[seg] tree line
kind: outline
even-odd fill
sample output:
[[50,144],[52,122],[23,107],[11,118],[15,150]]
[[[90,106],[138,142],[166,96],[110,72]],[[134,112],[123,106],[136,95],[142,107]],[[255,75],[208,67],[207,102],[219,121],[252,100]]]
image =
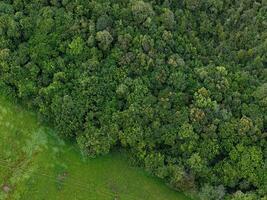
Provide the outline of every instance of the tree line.
[[37,110],[45,119],[53,124],[61,135],[76,140],[82,151],[92,157],[108,153],[112,149],[119,146],[129,149],[136,163],[167,182],[174,188],[194,194],[204,200],[267,200],[267,193],[267,63],[267,22],[267,5],[265,0],[178,0],[152,0],[148,1],[128,0],[1,0],[0,5],[0,86],[2,91],[8,92]]

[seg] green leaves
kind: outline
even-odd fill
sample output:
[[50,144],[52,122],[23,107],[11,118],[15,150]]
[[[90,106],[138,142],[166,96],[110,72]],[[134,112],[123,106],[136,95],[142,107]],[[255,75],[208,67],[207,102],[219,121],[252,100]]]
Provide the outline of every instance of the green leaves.
[[105,31],[101,31],[97,32],[96,36],[96,40],[99,42],[99,46],[101,49],[105,51],[108,50],[113,40],[113,37],[112,36],[108,31],[104,30]]
[[204,165],[203,160],[199,155],[198,153],[193,153],[195,154],[192,154],[190,158],[189,158],[187,162],[188,162],[188,164],[193,171],[197,173],[198,172],[202,172]]
[[78,37],[73,40],[72,41],[69,45],[70,51],[72,55],[78,55],[83,51],[84,47],[84,42],[81,37]]
[[139,24],[142,24],[144,22],[150,17],[154,14],[152,7],[150,4],[143,1],[134,1],[131,7],[132,14],[135,22]]
[[266,55],[265,2],[255,1],[185,0],[178,3],[174,1],[144,1],[140,0],[114,1],[56,1],[24,1],[17,0],[0,2],[0,85],[40,111],[47,120],[52,121],[60,134],[76,139],[82,150],[87,154],[95,156],[107,153],[116,145],[132,149],[139,163],[156,175],[169,181],[175,188],[201,190],[203,199],[213,199],[250,198],[253,192],[259,200],[264,196],[265,186],[260,175],[265,170],[266,150],[267,99],[265,59]]
[[199,89],[195,94],[196,105],[197,107],[205,109],[205,108],[214,109],[216,106],[217,105],[215,101],[212,101],[210,97],[209,98],[209,93],[206,89],[202,87],[202,88]]
[[80,134],[77,138],[77,142],[80,147],[84,153],[85,152],[88,156],[94,157],[98,155],[102,155],[107,154],[115,143],[116,140],[115,140],[114,136],[109,133],[106,132],[104,128],[97,128],[93,126],[92,126],[89,121],[88,124],[83,134]]
[[171,30],[175,27],[176,23],[174,13],[169,9],[165,8],[164,7],[163,12],[161,16],[161,21],[163,25],[167,30]]

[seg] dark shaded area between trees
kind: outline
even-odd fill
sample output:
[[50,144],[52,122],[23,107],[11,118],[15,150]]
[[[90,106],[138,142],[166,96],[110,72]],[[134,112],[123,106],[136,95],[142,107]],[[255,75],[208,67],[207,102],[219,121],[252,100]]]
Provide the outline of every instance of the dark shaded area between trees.
[[178,0],[127,1],[123,0],[34,0],[1,0],[0,5],[0,80],[2,90],[13,93],[17,97],[39,111],[45,119],[54,123],[58,132],[66,137],[75,138],[83,151],[91,156],[106,154],[116,146],[126,147],[131,150],[136,163],[142,166],[157,176],[163,178],[175,188],[186,192],[197,193],[201,199],[266,200],[267,184],[267,61],[266,57],[267,49],[267,0]]

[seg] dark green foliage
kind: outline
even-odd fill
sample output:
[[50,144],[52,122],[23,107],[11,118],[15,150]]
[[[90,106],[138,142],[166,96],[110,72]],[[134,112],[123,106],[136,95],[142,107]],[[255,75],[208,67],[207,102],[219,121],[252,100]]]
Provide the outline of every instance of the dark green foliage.
[[178,2],[169,0],[137,1],[103,1],[99,0],[87,1],[80,0],[74,1],[42,1],[4,0],[0,4],[0,86],[36,108],[45,118],[53,123],[60,134],[75,139],[84,152],[92,156],[108,153],[114,146],[122,146],[131,149],[136,162],[154,174],[164,179],[177,189],[189,191],[197,191],[201,199],[246,199],[251,200],[266,199],[267,119],[267,85],[266,54],[267,50],[266,35],[266,1],[243,0],[239,1],[217,0],[183,0]]

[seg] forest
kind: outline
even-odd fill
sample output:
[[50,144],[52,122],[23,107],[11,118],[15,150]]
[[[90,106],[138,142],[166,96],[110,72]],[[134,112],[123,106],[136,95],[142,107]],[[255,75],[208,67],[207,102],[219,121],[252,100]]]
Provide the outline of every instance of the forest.
[[0,0],[0,91],[12,96],[38,112],[43,121],[52,124],[61,137],[75,141],[83,153],[90,157],[96,157],[107,154],[113,149],[123,148],[129,151],[134,162],[152,174],[164,180],[172,189],[195,195],[202,200],[267,200],[267,0],[97,0]]

